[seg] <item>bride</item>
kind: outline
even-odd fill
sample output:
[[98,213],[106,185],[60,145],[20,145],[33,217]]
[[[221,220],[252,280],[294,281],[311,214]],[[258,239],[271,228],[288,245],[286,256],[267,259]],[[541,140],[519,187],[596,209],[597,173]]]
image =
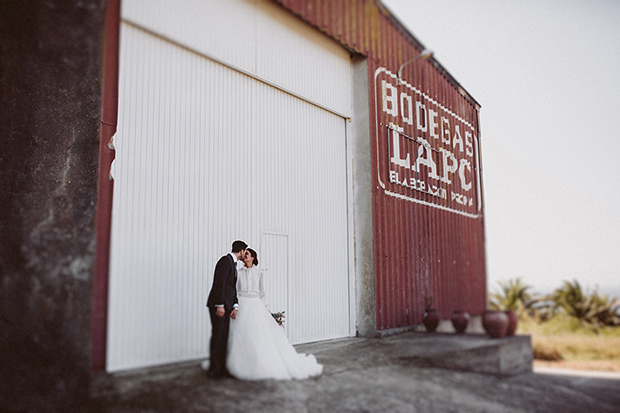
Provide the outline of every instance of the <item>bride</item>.
[[258,263],[257,254],[253,249],[248,248],[243,259],[245,266],[238,270],[237,289],[239,304],[239,309],[235,319],[231,319],[228,344],[227,369],[237,379],[248,380],[277,379],[303,379],[320,375],[323,369],[322,365],[318,363],[314,355],[299,354],[290,343],[282,328],[273,318],[267,308],[267,299],[264,288],[263,274],[257,267]]

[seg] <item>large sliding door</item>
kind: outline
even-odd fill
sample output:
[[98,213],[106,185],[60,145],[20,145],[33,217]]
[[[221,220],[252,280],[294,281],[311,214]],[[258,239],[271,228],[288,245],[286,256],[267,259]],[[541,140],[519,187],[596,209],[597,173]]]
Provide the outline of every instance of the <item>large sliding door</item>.
[[[272,311],[286,311],[286,332],[294,343],[348,336],[353,332],[349,296],[346,157],[347,116],[350,99],[350,65],[348,54],[320,35],[263,1],[189,1],[174,3],[174,9],[220,5],[209,10],[231,20],[230,6],[244,11],[234,14],[256,38],[252,51],[246,43],[235,55],[236,42],[215,36],[205,38],[205,51],[192,40],[183,39],[185,31],[173,25],[176,19],[167,12],[167,1],[127,1],[121,31],[121,65],[118,132],[115,138],[117,153],[113,171],[115,181],[112,225],[107,370],[113,371],[207,357],[210,332],[209,314],[204,306],[217,259],[229,251],[232,240],[243,239],[259,252]],[[322,54],[324,83],[313,79],[314,68],[305,76],[303,67],[295,72],[301,79],[280,74],[269,36],[278,31],[290,32],[288,48],[300,56]],[[153,14],[152,20],[138,21],[133,17]],[[215,59],[225,50],[230,56]],[[168,15],[169,20],[155,18],[160,15]],[[149,12],[138,13],[142,6]],[[287,45],[275,44],[277,50]]]

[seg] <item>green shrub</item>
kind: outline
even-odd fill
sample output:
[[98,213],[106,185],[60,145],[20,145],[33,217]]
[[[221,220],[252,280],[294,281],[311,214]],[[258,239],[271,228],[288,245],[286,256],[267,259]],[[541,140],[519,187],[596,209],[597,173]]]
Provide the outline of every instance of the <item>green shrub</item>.
[[617,315],[620,310],[620,301],[616,297],[610,298],[606,295],[599,295],[597,291],[589,293],[583,291],[578,281],[574,280],[573,282],[564,281],[564,285],[560,288],[556,289],[550,298],[554,303],[554,310],[560,310],[572,317],[576,318],[584,327],[591,328],[595,331],[605,326],[615,326],[620,325],[620,317]]
[[515,311],[521,313],[532,304],[532,297],[528,291],[532,287],[522,282],[520,278],[513,280],[508,280],[507,282],[499,281],[500,291],[495,293],[490,294],[489,307],[494,310],[500,310],[504,311],[509,310]]

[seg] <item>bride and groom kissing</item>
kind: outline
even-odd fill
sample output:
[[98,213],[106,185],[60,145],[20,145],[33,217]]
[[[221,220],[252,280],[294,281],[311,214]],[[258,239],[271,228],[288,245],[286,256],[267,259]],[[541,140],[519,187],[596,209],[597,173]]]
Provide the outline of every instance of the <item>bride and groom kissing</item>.
[[[232,243],[232,251],[220,258],[215,267],[212,287],[207,301],[212,327],[212,334],[210,346],[210,360],[207,373],[210,378],[235,378],[245,380],[284,379],[303,379],[320,375],[324,369],[314,356],[297,353],[281,327],[273,318],[268,308],[268,302],[264,286],[263,272],[258,269],[258,254],[243,241],[237,240]],[[238,267],[238,261],[243,261],[243,266]]]

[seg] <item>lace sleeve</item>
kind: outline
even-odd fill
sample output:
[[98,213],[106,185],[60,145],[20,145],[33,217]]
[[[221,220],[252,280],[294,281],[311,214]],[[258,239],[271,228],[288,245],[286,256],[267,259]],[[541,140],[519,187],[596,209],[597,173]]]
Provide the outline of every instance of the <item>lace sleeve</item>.
[[263,273],[264,272],[260,271],[259,282],[259,296],[266,308],[269,309],[269,305],[268,298],[265,292],[264,283]]

